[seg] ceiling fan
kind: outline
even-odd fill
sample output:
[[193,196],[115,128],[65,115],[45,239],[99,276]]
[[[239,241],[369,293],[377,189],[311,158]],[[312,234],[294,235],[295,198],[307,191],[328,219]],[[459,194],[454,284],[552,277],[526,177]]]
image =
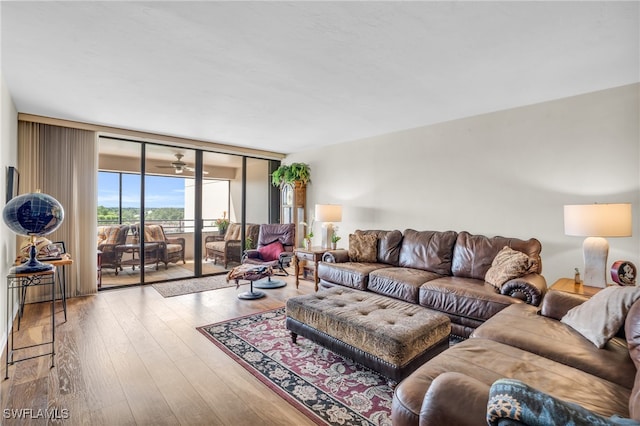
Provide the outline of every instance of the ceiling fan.
[[[179,153],[175,153],[176,161],[171,162],[169,166],[155,166],[158,168],[173,168],[176,174],[182,174],[185,170],[190,172],[194,172],[196,170],[190,166],[186,163],[181,160],[185,156]],[[207,170],[202,172],[205,174],[208,174]]]

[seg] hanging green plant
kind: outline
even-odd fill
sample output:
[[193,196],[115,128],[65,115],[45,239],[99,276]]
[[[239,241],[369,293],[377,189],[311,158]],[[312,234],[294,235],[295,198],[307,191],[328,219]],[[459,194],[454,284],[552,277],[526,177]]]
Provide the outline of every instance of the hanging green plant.
[[302,163],[293,163],[290,165],[282,165],[272,173],[272,186],[281,186],[286,183],[291,183],[300,182],[306,185],[310,182],[310,168],[308,164]]

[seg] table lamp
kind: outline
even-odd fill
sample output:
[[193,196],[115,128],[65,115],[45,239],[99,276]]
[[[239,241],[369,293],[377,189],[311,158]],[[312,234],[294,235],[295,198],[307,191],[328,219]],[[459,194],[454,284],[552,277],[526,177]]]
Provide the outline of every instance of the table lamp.
[[583,244],[584,268],[584,277],[583,281],[585,285],[602,288],[606,287],[606,268],[609,245],[605,237],[630,237],[632,233],[632,221],[631,204],[606,204],[564,205],[564,227],[566,235],[587,237]]
[[322,241],[322,248],[330,248],[332,238],[334,231],[333,222],[341,222],[342,216],[342,210],[341,205],[319,204],[315,204],[315,221],[323,222]]
[[37,260],[36,238],[53,233],[61,224],[64,218],[64,210],[61,204],[51,196],[38,192],[21,195],[11,199],[5,206],[3,210],[3,220],[10,229],[17,234],[31,237],[31,246],[29,250],[29,259],[26,263],[12,268],[10,272],[18,274],[42,272],[53,269],[53,265],[41,262]]

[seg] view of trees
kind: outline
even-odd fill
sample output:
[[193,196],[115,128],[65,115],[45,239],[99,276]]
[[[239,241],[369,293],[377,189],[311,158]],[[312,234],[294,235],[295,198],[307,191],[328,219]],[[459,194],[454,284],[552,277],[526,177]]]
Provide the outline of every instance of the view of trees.
[[[145,216],[145,221],[180,221],[184,219],[184,208],[163,207],[165,208],[158,208],[146,209]],[[98,206],[97,210],[98,224],[119,223],[119,209],[116,207],[110,207]],[[140,208],[122,208],[122,223],[134,223],[140,221]]]

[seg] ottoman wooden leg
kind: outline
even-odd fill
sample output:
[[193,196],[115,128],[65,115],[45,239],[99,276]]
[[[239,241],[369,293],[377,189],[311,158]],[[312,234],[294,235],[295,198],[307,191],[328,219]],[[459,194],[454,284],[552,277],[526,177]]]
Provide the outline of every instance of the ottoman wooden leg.
[[291,332],[291,337],[293,344],[296,344],[297,342],[297,334],[293,332]]

